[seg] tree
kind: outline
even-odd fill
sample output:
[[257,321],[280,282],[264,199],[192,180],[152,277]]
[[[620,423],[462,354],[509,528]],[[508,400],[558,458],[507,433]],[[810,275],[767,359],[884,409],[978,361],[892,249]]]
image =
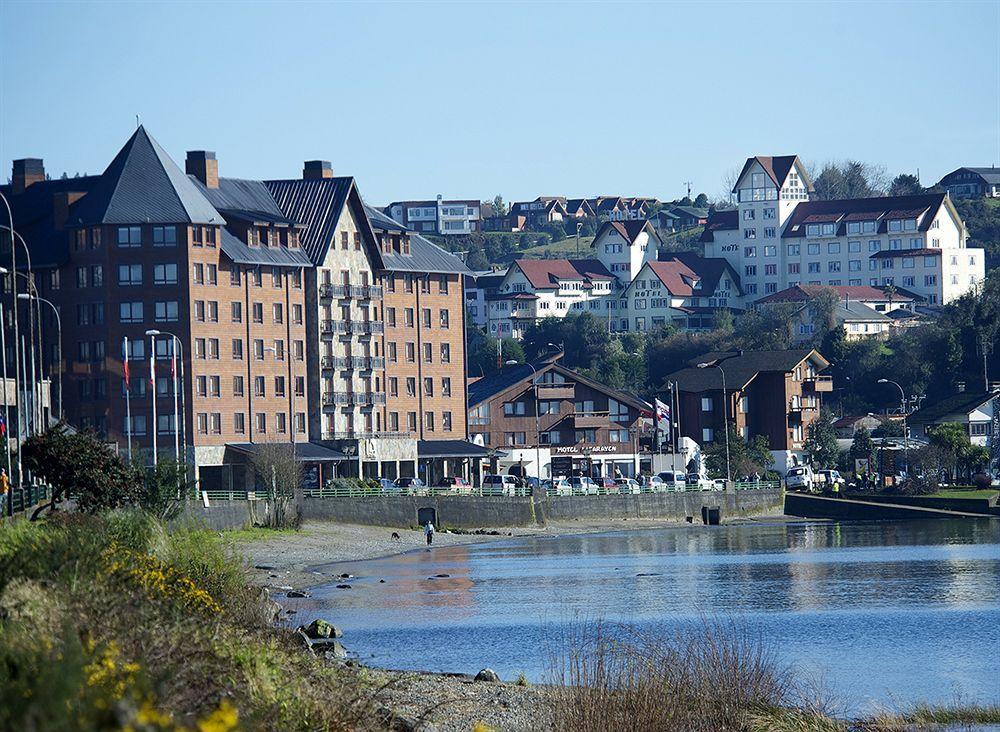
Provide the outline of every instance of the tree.
[[[729,425],[729,461],[733,478],[755,474],[764,475],[773,465],[774,461],[766,436],[758,435],[749,444],[736,429],[734,425]],[[726,478],[726,444],[724,435],[718,435],[711,444],[704,446],[702,450],[706,471],[711,478]]]
[[836,291],[828,287],[824,287],[808,302],[808,306],[811,321],[814,327],[816,342],[822,342],[827,335],[838,327],[834,316],[835,309],[839,303],[839,297]]
[[499,217],[506,216],[508,212],[508,208],[501,195],[497,194],[493,200],[493,206],[495,215]]
[[[477,328],[473,328],[468,331],[467,338],[467,372],[470,377],[488,376],[497,372],[501,366],[499,362],[501,350],[500,341]],[[502,343],[502,357],[504,361],[515,360],[520,363],[525,360],[524,350],[520,342],[510,338],[503,338]]]
[[483,271],[490,269],[490,263],[484,251],[480,248],[476,247],[470,249],[466,257],[466,264],[472,271]]
[[888,192],[890,196],[898,196],[915,195],[924,193],[926,189],[921,184],[919,180],[915,175],[903,173],[896,176],[891,183]]
[[840,450],[837,444],[836,432],[829,417],[825,414],[821,414],[819,418],[810,424],[807,431],[807,438],[804,444],[804,448],[810,464],[821,469],[836,466]]
[[698,208],[707,208],[709,204],[708,196],[704,193],[699,193],[695,199],[693,205]]
[[901,421],[891,420],[885,420],[872,432],[872,436],[882,439],[889,438],[896,438],[903,437],[904,432]]
[[828,200],[873,197],[884,195],[887,185],[885,169],[858,161],[847,161],[840,163],[826,163],[818,175],[814,176],[814,198],[818,200]]
[[187,465],[171,459],[160,459],[152,469],[147,471],[139,500],[141,507],[145,510],[163,520],[173,519],[179,514],[181,507],[180,500],[189,495],[195,483],[188,478],[190,473]]
[[55,510],[57,505],[71,495],[75,498],[78,510],[87,513],[94,513],[104,510],[139,504],[143,493],[143,478],[140,469],[128,465],[91,432],[72,433],[61,423],[41,435],[32,436],[23,444],[23,463],[26,468],[47,482],[52,488],[51,500],[34,512],[33,519],[44,509]]
[[299,511],[288,511],[288,498],[292,498],[297,506],[301,506],[300,499],[303,477],[303,463],[296,457],[294,444],[285,442],[258,443],[250,459],[257,489],[265,492],[271,502],[271,510],[262,519],[266,525],[277,528],[296,527],[299,522]]

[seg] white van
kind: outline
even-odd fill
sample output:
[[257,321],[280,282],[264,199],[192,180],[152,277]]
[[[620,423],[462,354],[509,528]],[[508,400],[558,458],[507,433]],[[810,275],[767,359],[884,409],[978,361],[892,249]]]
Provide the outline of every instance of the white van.
[[682,491],[686,490],[686,474],[682,471],[677,471],[671,470],[660,472],[657,477],[663,482],[666,491],[674,492],[675,491]]
[[812,491],[815,480],[814,475],[810,466],[797,466],[788,470],[785,477],[786,488],[802,491]]
[[487,496],[512,496],[516,494],[517,481],[515,477],[511,475],[486,475],[483,480],[482,487],[482,495]]

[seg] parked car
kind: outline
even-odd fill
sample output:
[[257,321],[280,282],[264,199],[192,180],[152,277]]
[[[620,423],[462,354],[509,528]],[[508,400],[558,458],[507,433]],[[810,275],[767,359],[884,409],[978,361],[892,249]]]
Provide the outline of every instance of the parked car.
[[811,491],[815,482],[812,469],[808,466],[797,466],[788,470],[785,477],[786,488],[802,491]]
[[633,478],[621,478],[614,480],[620,494],[639,494],[641,491],[641,487],[638,481]]
[[458,476],[452,477],[444,477],[436,484],[435,488],[446,489],[458,493],[466,493],[471,492],[472,488],[471,484],[465,479]]
[[505,475],[496,474],[484,476],[482,486],[482,494],[496,496],[512,496],[516,494],[518,481],[516,477],[511,475]]
[[718,491],[724,491],[726,487],[726,479],[716,479],[712,481],[713,485],[713,490]]
[[686,489],[686,474],[681,471],[670,470],[661,472],[655,477],[659,479],[663,486],[663,490],[670,492],[677,491],[682,491]]
[[422,491],[426,491],[427,486],[421,479],[414,477],[403,477],[397,479],[394,484],[399,491],[405,494],[418,494]]
[[598,486],[593,479],[585,476],[574,476],[569,479],[570,485],[574,494],[579,495],[598,495]]
[[568,480],[564,478],[557,478],[553,480],[546,480],[542,482],[542,489],[549,493],[560,496],[568,495],[572,495],[572,488]]
[[686,490],[691,490],[710,491],[714,489],[713,483],[710,479],[703,477],[698,473],[691,473],[686,476]]
[[399,492],[399,489],[394,480],[386,478],[379,478],[378,480],[380,487],[383,492]]
[[642,476],[639,480],[641,486],[642,492],[657,493],[667,492],[666,485],[659,475],[653,475],[651,476]]
[[614,478],[606,477],[599,477],[594,479],[594,481],[599,489],[603,492],[617,492],[618,488],[618,483]]

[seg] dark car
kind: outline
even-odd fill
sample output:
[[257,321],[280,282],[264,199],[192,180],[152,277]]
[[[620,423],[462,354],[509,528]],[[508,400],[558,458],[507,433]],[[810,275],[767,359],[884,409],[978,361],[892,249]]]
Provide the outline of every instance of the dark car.
[[442,489],[446,489],[457,492],[462,492],[471,490],[471,485],[467,480],[461,477],[456,476],[452,477],[444,477],[436,484],[435,488]]

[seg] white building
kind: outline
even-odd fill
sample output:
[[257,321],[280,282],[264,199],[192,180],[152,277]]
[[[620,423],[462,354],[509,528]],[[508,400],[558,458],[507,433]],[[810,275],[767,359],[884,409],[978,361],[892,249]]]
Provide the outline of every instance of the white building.
[[908,426],[910,437],[926,439],[929,429],[944,424],[959,424],[965,429],[972,443],[981,446],[988,446],[994,433],[992,425],[997,411],[1000,407],[1000,385],[992,382],[988,391],[966,391],[965,384],[960,382],[956,393],[932,404],[925,405],[908,417]]
[[604,224],[597,233],[592,244],[597,258],[623,286],[632,281],[634,273],[638,273],[644,263],[657,261],[658,249],[662,242],[651,222],[644,220],[609,221]]
[[946,304],[976,287],[985,277],[985,251],[966,247],[967,231],[947,194],[927,194],[908,196],[822,201],[809,201],[812,184],[798,156],[748,158],[733,190],[737,195],[737,209],[713,212],[702,236],[706,257],[725,257],[740,274],[747,296],[764,296],[795,285],[898,286],[922,297],[931,306]]
[[444,200],[440,195],[434,200],[404,201],[394,202],[385,207],[384,211],[389,217],[413,231],[443,235],[460,235],[480,231],[482,221],[480,200]]

